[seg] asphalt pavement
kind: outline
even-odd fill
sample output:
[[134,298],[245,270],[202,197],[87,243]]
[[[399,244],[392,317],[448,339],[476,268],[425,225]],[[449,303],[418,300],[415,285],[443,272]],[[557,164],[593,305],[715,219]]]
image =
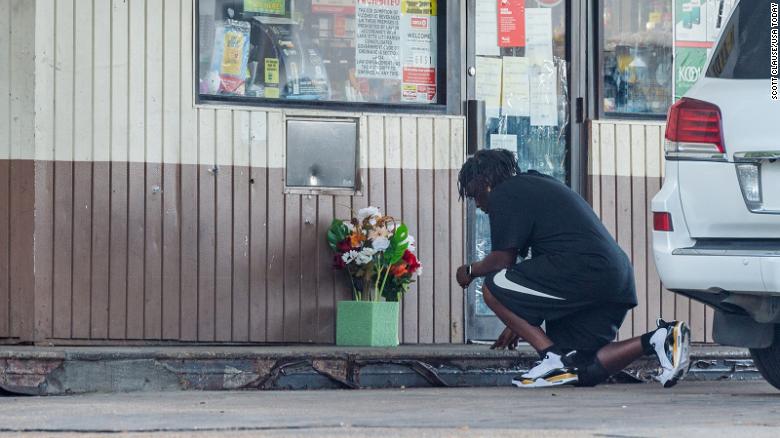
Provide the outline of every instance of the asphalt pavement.
[[509,387],[363,390],[200,392],[196,391],[123,393],[46,397],[0,397],[0,437],[13,436],[86,436],[225,437],[265,436],[280,437],[526,437],[596,436],[605,437],[705,436],[710,437],[780,437],[780,392],[762,381],[682,382],[675,388],[665,389],[657,384],[614,384],[591,388],[562,387],[551,389],[522,390]]

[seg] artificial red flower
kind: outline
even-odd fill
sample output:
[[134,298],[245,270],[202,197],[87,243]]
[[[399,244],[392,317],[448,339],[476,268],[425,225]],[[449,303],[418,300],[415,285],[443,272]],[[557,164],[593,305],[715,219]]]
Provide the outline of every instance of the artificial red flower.
[[421,266],[419,262],[414,254],[408,250],[406,250],[403,256],[403,260],[408,266],[408,271],[413,274]]
[[335,254],[333,257],[333,269],[337,269],[340,270],[345,268],[346,264],[343,259],[341,255],[342,254]]
[[337,244],[337,247],[338,251],[342,253],[350,251],[352,248],[349,239],[347,238]]

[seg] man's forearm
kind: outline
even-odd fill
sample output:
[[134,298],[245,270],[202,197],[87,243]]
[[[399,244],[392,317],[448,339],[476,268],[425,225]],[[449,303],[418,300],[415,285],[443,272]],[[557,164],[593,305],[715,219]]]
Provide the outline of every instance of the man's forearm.
[[516,258],[517,250],[511,251],[493,251],[480,261],[476,262],[471,265],[471,277],[481,277],[494,272],[507,268],[513,264]]

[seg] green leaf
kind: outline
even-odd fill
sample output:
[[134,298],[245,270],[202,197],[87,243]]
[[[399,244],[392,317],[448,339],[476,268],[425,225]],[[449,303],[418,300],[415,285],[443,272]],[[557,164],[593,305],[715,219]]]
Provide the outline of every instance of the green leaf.
[[349,234],[349,228],[340,220],[334,219],[329,228],[327,234],[327,240],[330,246],[333,251],[337,251],[337,244],[343,241]]
[[408,243],[406,241],[408,237],[408,227],[404,224],[402,224],[396,228],[393,235],[390,240],[390,245],[384,254],[386,266],[392,265],[400,261],[408,247]]

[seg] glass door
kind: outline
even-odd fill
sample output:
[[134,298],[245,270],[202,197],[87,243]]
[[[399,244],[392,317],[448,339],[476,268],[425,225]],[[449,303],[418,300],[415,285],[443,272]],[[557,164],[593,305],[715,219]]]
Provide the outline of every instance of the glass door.
[[[467,0],[467,80],[470,153],[480,148],[510,150],[516,154],[521,171],[535,170],[550,175],[581,191],[580,148],[572,146],[581,139],[582,117],[576,110],[582,111],[582,99],[572,99],[572,93],[584,88],[579,81],[572,81],[572,73],[581,69],[572,67],[572,54],[583,53],[585,41],[572,42],[571,35],[584,35],[579,23],[573,23],[571,17],[587,16],[578,9],[587,3],[559,0]],[[472,284],[467,294],[467,339],[472,340],[494,340],[503,328],[502,324],[483,302],[480,280]],[[490,252],[489,218],[471,203],[468,208],[468,258],[470,262],[480,260]]]

